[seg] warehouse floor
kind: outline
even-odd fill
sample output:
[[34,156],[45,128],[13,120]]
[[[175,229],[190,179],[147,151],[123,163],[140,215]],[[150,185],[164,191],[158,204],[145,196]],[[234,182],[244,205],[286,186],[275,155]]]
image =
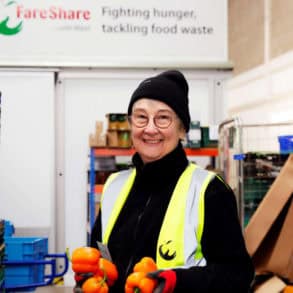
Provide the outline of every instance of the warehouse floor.
[[56,286],[50,286],[38,287],[35,292],[36,293],[71,293],[73,292],[73,288],[71,287],[59,286],[60,285]]

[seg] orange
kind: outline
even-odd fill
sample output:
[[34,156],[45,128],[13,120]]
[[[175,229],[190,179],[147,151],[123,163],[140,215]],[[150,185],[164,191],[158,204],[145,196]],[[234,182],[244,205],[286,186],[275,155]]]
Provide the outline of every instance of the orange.
[[109,289],[107,284],[103,278],[99,276],[93,276],[95,277],[91,277],[84,282],[82,286],[82,289],[83,293],[108,293]]
[[98,263],[98,261],[101,255],[100,251],[98,249],[91,247],[90,247],[84,246],[86,247],[81,247],[77,248],[72,252],[72,256],[71,259],[72,263],[78,262],[85,263],[92,263],[90,264]]
[[98,270],[98,265],[101,254],[99,250],[95,248],[89,247],[79,247],[74,250],[72,254],[71,260],[72,264],[72,270],[77,273],[87,273],[91,272],[96,273]]
[[145,293],[152,293],[155,288],[157,284],[157,281],[153,279],[146,277],[146,273],[144,272],[132,272],[127,278],[125,286],[125,293],[132,293],[136,292]]
[[150,272],[155,271],[157,270],[157,266],[154,260],[150,257],[144,257],[134,266],[133,271],[136,272]]
[[284,290],[283,293],[293,293],[293,285],[287,285]]
[[115,265],[110,261],[104,258],[100,258],[99,261],[99,268],[101,272],[103,277],[105,277],[107,282],[109,286],[112,286],[118,278],[118,271]]

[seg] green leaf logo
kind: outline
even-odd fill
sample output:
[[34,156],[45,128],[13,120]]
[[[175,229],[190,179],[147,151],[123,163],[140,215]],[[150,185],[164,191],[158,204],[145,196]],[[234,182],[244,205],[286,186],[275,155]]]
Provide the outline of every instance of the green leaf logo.
[[[9,16],[7,16],[4,20],[0,22],[0,34],[5,35],[14,35],[20,32],[22,28],[22,21],[17,25],[14,27],[9,27],[8,23],[9,21]],[[15,3],[14,1],[9,1],[6,6],[9,6]]]

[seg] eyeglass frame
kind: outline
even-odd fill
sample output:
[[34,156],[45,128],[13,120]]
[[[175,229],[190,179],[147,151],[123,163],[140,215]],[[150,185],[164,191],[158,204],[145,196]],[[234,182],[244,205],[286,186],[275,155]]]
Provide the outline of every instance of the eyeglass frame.
[[[153,122],[156,127],[160,129],[166,129],[170,127],[174,120],[176,120],[177,116],[172,114],[172,112],[168,111],[169,114],[170,112],[170,116],[167,117],[170,117],[170,123],[166,126],[162,127],[162,126],[157,125],[156,119],[157,119],[159,115],[157,115],[157,114],[152,117]],[[132,124],[136,127],[138,128],[142,128],[146,127],[149,123],[150,119],[150,116],[145,113],[147,120],[146,118],[146,123],[145,123],[142,125],[138,125],[133,121],[132,117],[135,113],[130,114],[132,115],[128,115],[128,119],[130,124]],[[165,110],[161,110],[158,112],[163,111],[161,112],[166,112]],[[163,116],[167,116],[165,113],[164,115],[160,115]]]

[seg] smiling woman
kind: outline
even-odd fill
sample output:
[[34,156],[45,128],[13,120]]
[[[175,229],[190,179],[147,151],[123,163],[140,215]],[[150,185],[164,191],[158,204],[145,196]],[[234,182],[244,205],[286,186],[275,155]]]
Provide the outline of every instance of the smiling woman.
[[62,20],[60,19],[77,20],[88,20],[91,18],[91,14],[89,10],[83,10],[79,9],[75,10],[71,9],[67,10],[61,7],[51,6],[47,9],[30,8],[26,8],[22,5],[17,5],[16,12],[17,18],[26,19],[57,19]]
[[235,196],[227,184],[216,173],[204,169],[188,160],[183,148],[182,140],[190,128],[189,95],[189,86],[185,77],[179,70],[169,70],[146,79],[141,82],[131,96],[127,112],[129,118],[131,139],[135,152],[132,158],[132,167],[110,175],[105,184],[102,195],[100,209],[91,234],[91,245],[97,248],[97,240],[107,245],[113,261],[117,266],[119,277],[111,289],[110,293],[131,292],[136,287],[143,289],[140,285],[140,280],[145,280],[145,275],[133,272],[140,259],[150,256],[158,268],[146,277],[155,283],[156,289],[147,292],[210,292],[247,292],[253,276],[253,266],[246,249],[238,217]]

